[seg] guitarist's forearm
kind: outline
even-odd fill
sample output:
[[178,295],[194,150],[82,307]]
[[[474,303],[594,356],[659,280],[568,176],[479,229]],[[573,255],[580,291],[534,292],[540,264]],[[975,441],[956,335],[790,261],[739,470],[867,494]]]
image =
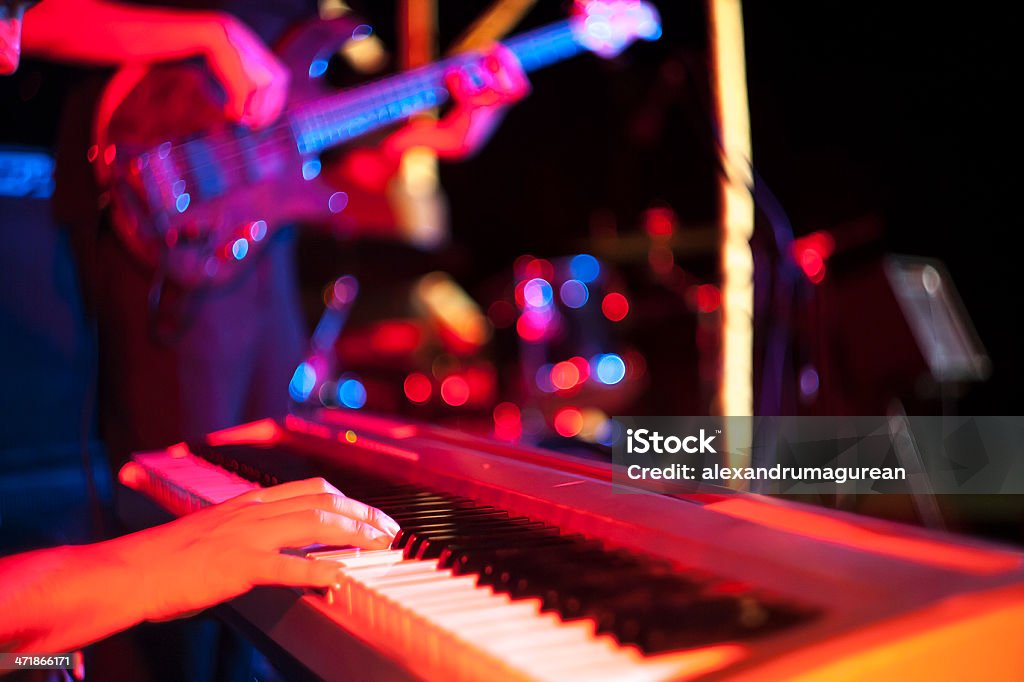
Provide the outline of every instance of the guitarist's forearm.
[[192,12],[118,5],[98,0],[48,0],[38,4],[26,13],[24,23],[23,48],[26,52],[49,58],[107,65],[151,62],[205,55],[211,44],[224,40],[224,31],[218,14],[211,12]]

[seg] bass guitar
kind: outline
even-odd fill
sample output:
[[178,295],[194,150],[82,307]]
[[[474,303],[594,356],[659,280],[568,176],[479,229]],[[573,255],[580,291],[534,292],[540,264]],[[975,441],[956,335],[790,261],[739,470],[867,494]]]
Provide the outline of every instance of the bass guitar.
[[[317,21],[293,31],[275,51],[292,72],[289,102],[279,120],[263,130],[251,130],[225,121],[221,95],[208,72],[197,64],[162,65],[148,69],[119,101],[94,148],[96,172],[108,189],[115,230],[134,254],[157,269],[162,277],[188,289],[216,286],[233,278],[267,242],[274,230],[295,221],[327,223],[348,204],[344,188],[333,187],[320,177],[321,154],[390,124],[443,104],[449,97],[444,78],[451,69],[464,69],[471,76],[480,67],[480,54],[466,53],[348,90],[329,92],[323,78],[330,56],[353,35],[349,20]],[[635,0],[593,1],[571,18],[512,37],[504,43],[527,73],[588,50],[607,57],[616,54],[638,38],[654,41],[661,33],[659,18],[652,6]]]

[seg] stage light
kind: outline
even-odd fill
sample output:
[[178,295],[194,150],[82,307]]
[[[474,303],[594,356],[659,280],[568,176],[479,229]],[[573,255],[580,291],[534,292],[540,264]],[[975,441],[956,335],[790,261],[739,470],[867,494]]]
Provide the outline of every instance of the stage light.
[[523,296],[526,304],[531,307],[536,308],[543,308],[551,304],[553,297],[552,287],[548,281],[542,278],[535,278],[528,281],[525,285],[523,291]]
[[373,326],[370,336],[370,344],[374,351],[384,355],[410,355],[421,345],[423,333],[420,327],[416,322],[405,320],[382,320]]
[[333,213],[338,213],[345,209],[349,200],[348,195],[344,192],[335,192],[330,197],[328,201],[328,208]]
[[346,407],[353,409],[358,409],[364,406],[367,398],[367,394],[364,385],[358,379],[350,378],[339,382],[337,393],[338,402]]
[[333,282],[333,299],[336,304],[340,306],[346,305],[354,301],[359,289],[358,281],[353,275],[344,275]]
[[808,365],[801,369],[799,376],[799,385],[801,394],[805,397],[810,398],[816,395],[820,386],[820,381],[819,374],[813,366]]
[[709,313],[713,312],[719,308],[721,303],[721,293],[717,286],[710,284],[698,285],[696,292],[696,302],[698,311],[702,313]]
[[190,194],[186,192],[181,194],[176,198],[175,203],[176,210],[180,213],[184,213],[187,209],[190,203]]
[[579,433],[579,437],[589,442],[596,442],[599,434],[608,420],[607,415],[600,409],[590,407],[585,408],[581,411],[582,419],[582,427]]
[[644,215],[644,225],[645,229],[650,236],[656,238],[662,238],[670,236],[674,232],[676,224],[675,215],[671,209],[662,207],[649,209]]
[[232,244],[231,251],[232,255],[236,260],[240,260],[244,259],[248,252],[249,248],[247,239],[239,238]]
[[516,326],[517,332],[522,339],[528,342],[537,342],[543,339],[547,332],[547,329],[551,319],[550,313],[544,314],[535,310],[530,310],[523,313],[517,322]]
[[554,428],[559,435],[566,438],[573,437],[580,433],[583,426],[583,416],[579,409],[572,407],[568,407],[560,410],[556,413],[553,422]]
[[316,373],[312,366],[306,362],[302,362],[298,366],[293,375],[288,388],[290,397],[297,402],[303,402],[307,400],[315,385],[316,381]]
[[305,180],[311,180],[319,176],[322,169],[322,165],[320,159],[312,159],[304,162],[302,165],[302,175]]
[[835,250],[835,242],[831,235],[825,232],[816,232],[794,240],[791,246],[791,254],[807,278],[814,284],[819,284],[824,280],[826,273],[826,262]]
[[516,278],[518,279],[525,280],[531,276],[527,274],[531,264],[535,259],[532,255],[524,254],[515,259],[513,266],[513,272]]
[[564,282],[560,288],[560,296],[564,304],[570,308],[578,309],[584,306],[587,302],[589,298],[589,292],[586,285],[582,281],[575,279],[571,279]]
[[444,402],[451,406],[456,407],[464,405],[468,400],[470,396],[469,385],[463,377],[456,375],[452,375],[443,380],[441,387],[441,395]]
[[494,430],[494,436],[500,440],[511,441],[517,440],[521,437],[522,431],[522,423],[520,410],[514,403],[508,402],[504,402],[497,405],[493,410]]
[[551,371],[551,384],[556,388],[560,390],[567,390],[575,387],[580,382],[580,374],[576,365],[568,361],[563,361],[554,365]]
[[597,355],[592,361],[593,367],[593,373],[601,383],[608,385],[613,385],[619,383],[625,376],[625,363],[619,355],[612,353]]
[[258,242],[262,240],[266,236],[268,227],[266,222],[262,220],[258,220],[251,223],[249,227],[249,235],[253,241]]
[[579,375],[579,382],[585,382],[590,376],[590,363],[584,358],[580,356],[571,357],[568,362],[572,363],[578,371]]
[[404,391],[407,398],[412,402],[420,404],[425,403],[429,400],[432,394],[432,384],[429,378],[420,373],[411,373],[406,378],[404,382]]
[[569,267],[570,272],[574,278],[579,280],[584,283],[590,283],[597,279],[600,275],[601,269],[599,261],[593,256],[588,254],[580,254],[573,257],[570,262]]
[[539,390],[545,393],[551,393],[555,392],[556,388],[552,381],[551,375],[552,373],[553,365],[549,364],[543,364],[537,370],[535,376],[535,382]]
[[627,315],[629,311],[629,303],[625,296],[617,292],[613,292],[606,295],[602,302],[602,312],[608,319],[614,322],[618,322],[624,319]]
[[329,63],[327,59],[317,59],[311,62],[308,73],[310,78],[317,78],[323,75],[327,71]]

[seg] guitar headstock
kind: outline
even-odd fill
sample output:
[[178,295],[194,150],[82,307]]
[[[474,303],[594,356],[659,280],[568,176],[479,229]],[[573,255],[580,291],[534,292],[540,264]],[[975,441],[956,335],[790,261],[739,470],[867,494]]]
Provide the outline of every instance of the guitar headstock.
[[649,41],[657,40],[661,35],[661,22],[657,10],[650,4],[641,0],[576,0],[571,21],[576,41],[589,50],[607,58],[616,56],[637,39]]

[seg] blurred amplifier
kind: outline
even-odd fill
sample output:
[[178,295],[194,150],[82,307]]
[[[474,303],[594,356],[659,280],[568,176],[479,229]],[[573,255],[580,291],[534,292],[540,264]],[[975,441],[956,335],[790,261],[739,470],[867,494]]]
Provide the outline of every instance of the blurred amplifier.
[[831,323],[832,366],[841,384],[862,409],[886,409],[880,401],[892,398],[932,398],[941,390],[947,394],[964,384],[987,379],[990,369],[989,360],[946,268],[940,261],[913,257],[889,255],[837,275],[828,295]]

